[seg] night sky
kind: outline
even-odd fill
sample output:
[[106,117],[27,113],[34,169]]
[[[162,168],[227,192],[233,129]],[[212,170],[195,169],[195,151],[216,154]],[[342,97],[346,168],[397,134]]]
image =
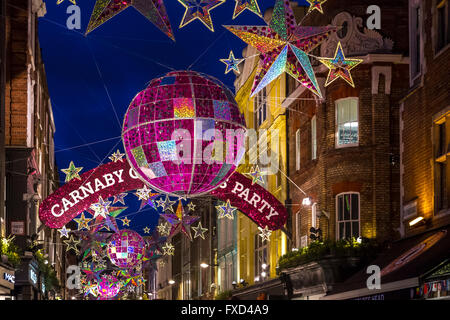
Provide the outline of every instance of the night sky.
[[[247,9],[232,21],[235,0],[229,0],[211,11],[215,32],[212,32],[198,20],[192,22],[183,28],[178,29],[185,10],[177,0],[164,0],[176,39],[175,43],[131,6],[92,32],[87,37],[83,36],[96,1],[92,0],[76,0],[77,4],[81,9],[81,30],[68,30],[65,23],[70,14],[65,13],[71,2],[66,0],[58,6],[55,0],[46,0],[47,15],[39,19],[39,36],[56,126],[55,141],[56,162],[59,169],[67,168],[71,160],[78,167],[83,167],[83,173],[109,161],[108,157],[118,149],[124,152],[120,137],[123,117],[133,97],[144,88],[149,81],[174,69],[179,70],[189,69],[212,75],[220,80],[234,92],[233,84],[235,77],[233,73],[224,74],[226,66],[218,59],[227,58],[231,49],[237,58],[241,58],[245,43],[221,26],[223,25],[265,25],[262,19]],[[159,216],[151,209],[138,214],[133,213],[138,209],[137,196],[130,194],[125,199],[129,208],[120,217],[131,214],[131,228],[143,234],[142,229],[146,226],[153,227]],[[275,0],[258,0],[262,12],[274,5]],[[64,181],[65,175],[60,171],[60,180]],[[306,1],[299,0],[299,5],[307,5]]]

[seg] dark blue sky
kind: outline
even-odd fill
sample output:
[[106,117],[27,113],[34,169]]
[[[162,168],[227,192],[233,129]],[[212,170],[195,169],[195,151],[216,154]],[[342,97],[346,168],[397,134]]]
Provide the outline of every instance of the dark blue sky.
[[[227,57],[231,49],[237,58],[241,58],[245,43],[222,27],[222,25],[262,25],[264,21],[247,9],[233,21],[232,18],[235,1],[229,0],[211,11],[215,32],[211,32],[198,20],[178,30],[185,9],[177,0],[164,0],[176,39],[175,43],[160,31],[134,8],[129,8],[102,25],[86,37],[84,35],[95,1],[91,0],[77,0],[77,4],[81,8],[82,30],[67,30],[66,25],[67,15],[66,8],[72,3],[68,0],[57,6],[55,0],[46,0],[47,13],[45,17],[39,19],[39,36],[56,126],[55,143],[56,161],[59,169],[67,168],[70,161],[74,161],[76,167],[84,167],[83,172],[95,168],[102,162],[109,162],[109,155],[117,149],[123,150],[120,138],[123,117],[133,97],[144,88],[149,81],[168,72],[173,68],[179,70],[186,69],[192,64],[191,69],[209,74],[221,80],[229,87],[233,89],[234,74],[224,75],[225,65],[218,60]],[[135,216],[130,225],[139,232],[146,225],[152,225],[156,220],[157,215],[143,213]],[[274,5],[275,0],[258,0],[262,12]],[[125,198],[129,204],[137,198],[132,194]],[[306,1],[299,0],[298,3],[306,5]],[[124,213],[133,211],[131,207]],[[88,143],[89,146],[77,147]],[[65,176],[60,172],[62,181]]]

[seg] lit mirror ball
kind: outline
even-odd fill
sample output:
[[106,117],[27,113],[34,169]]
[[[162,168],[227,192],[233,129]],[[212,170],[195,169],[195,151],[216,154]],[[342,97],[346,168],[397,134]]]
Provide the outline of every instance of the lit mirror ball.
[[235,170],[245,152],[244,147],[246,128],[244,116],[240,111],[232,92],[214,77],[193,71],[173,71],[159,78],[152,80],[144,90],[138,93],[129,106],[124,119],[122,137],[128,161],[143,181],[159,192],[184,197],[192,197],[205,194],[220,186]]
[[145,246],[145,242],[141,236],[135,231],[126,229],[124,229],[112,235],[107,246],[107,253],[108,257],[112,263],[122,269],[129,268],[136,266],[140,262],[141,262],[144,255]]

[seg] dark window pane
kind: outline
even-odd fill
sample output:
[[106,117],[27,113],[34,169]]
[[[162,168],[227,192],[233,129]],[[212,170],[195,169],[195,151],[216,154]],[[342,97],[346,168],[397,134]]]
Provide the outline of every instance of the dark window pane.
[[344,195],[344,220],[350,220],[350,195]]
[[442,49],[445,45],[445,33],[446,29],[445,22],[445,6],[444,6],[440,8],[439,7],[437,14],[437,48],[438,50]]
[[359,195],[355,194],[353,194],[351,198],[352,198],[351,209],[351,215],[352,215],[351,219],[354,220],[358,220],[359,203]]
[[339,196],[338,201],[338,221],[342,221],[343,219],[343,196]]
[[341,239],[345,237],[344,230],[344,223],[339,223],[339,233],[338,238]]
[[352,236],[351,231],[351,223],[349,222],[345,222],[345,238],[350,238]]
[[358,238],[359,236],[359,222],[352,222],[352,235],[354,238]]

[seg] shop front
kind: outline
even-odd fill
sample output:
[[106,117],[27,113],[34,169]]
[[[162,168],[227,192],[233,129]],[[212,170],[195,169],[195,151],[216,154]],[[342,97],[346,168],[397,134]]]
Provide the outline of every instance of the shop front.
[[37,261],[31,257],[25,257],[22,259],[22,263],[16,274],[16,279],[15,294],[18,300],[36,300],[40,299],[41,295],[40,281],[38,265]]
[[[321,299],[327,300],[412,300],[435,299],[450,299],[449,289],[450,285],[450,227],[448,226],[394,242],[372,262],[365,268],[344,282],[336,286]],[[380,287],[372,286],[377,275],[372,270],[379,269]]]
[[0,300],[14,300],[13,291],[14,291],[15,283],[15,270],[12,268],[8,266],[1,263],[0,264]]

